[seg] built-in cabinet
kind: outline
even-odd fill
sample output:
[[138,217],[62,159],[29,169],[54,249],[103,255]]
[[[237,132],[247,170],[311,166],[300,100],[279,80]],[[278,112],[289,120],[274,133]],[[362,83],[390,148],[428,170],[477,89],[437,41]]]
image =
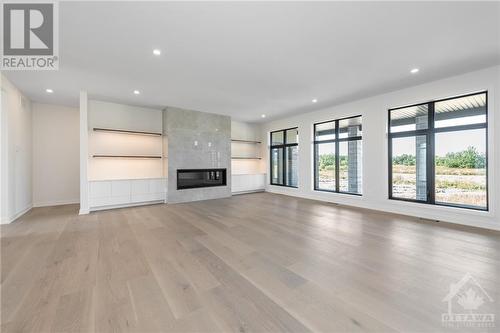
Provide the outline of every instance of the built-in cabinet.
[[166,202],[167,186],[167,180],[164,178],[156,179],[105,180],[89,181],[89,196],[90,210],[96,210],[113,208],[147,203],[162,202]]
[[160,202],[166,202],[167,183],[165,169],[167,158],[165,149],[166,139],[163,130],[163,114],[161,110],[150,109],[121,104],[89,100],[88,147],[89,210],[97,210]]
[[240,194],[259,191],[264,191],[265,187],[266,174],[236,174],[232,176],[232,182],[231,180],[232,192],[234,194]]

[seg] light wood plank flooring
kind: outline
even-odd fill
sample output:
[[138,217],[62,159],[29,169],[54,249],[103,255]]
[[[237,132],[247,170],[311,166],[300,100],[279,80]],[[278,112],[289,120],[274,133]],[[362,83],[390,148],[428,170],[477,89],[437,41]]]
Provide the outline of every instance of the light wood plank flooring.
[[499,233],[283,196],[266,193],[258,193],[224,199],[173,205],[157,205],[106,211],[78,217],[78,207],[73,205],[35,209],[14,223],[1,228],[1,331],[6,332],[352,332],[386,332],[495,331],[495,328],[473,329],[445,329],[441,323],[441,314],[448,310],[443,301],[451,283],[458,282],[468,271],[497,303],[483,305],[484,311],[494,313],[500,321],[500,238]]

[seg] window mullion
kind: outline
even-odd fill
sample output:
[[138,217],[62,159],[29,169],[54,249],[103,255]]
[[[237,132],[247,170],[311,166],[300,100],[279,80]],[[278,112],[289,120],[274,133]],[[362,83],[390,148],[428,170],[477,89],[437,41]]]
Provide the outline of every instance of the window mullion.
[[335,140],[335,180],[336,178],[335,185],[335,191],[338,192],[340,188],[339,183],[340,182],[339,178],[340,172],[339,168],[340,164],[339,159],[339,142],[338,140],[340,131],[339,130],[339,120],[335,120],[335,133],[336,131]]
[[286,186],[288,185],[286,182],[286,169],[287,157],[286,152],[287,154],[286,143],[286,130],[283,130],[283,145],[284,143],[283,150],[283,164],[282,169],[283,167],[282,178],[282,184]]
[[427,147],[427,194],[428,196],[427,201],[432,204],[436,203],[435,202],[435,147],[434,143],[435,139],[435,131],[434,127],[435,121],[435,111],[434,102],[430,102],[428,106],[428,124]]
[[[317,149],[318,145],[315,141],[313,144],[313,157],[314,179],[313,178],[314,184],[314,190],[317,190],[319,186],[318,187],[318,182],[317,180],[319,176],[318,177],[317,168],[318,168],[317,164],[318,154]],[[314,136],[315,134],[315,126],[316,128],[315,124],[313,128]]]

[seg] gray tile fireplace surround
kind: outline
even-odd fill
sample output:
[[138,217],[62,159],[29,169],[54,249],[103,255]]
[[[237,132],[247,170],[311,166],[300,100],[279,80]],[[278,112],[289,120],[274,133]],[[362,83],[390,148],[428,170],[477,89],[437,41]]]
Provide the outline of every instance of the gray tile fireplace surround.
[[[168,137],[168,203],[176,203],[221,198],[231,196],[231,124],[230,117],[214,114],[169,107],[165,109],[164,129]],[[181,189],[177,190],[177,169],[214,169],[224,167],[227,171],[227,186]]]

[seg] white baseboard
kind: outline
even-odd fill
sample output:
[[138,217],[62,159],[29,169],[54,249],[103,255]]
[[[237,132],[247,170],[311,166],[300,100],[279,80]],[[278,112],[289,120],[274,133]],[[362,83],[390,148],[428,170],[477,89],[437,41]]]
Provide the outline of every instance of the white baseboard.
[[11,217],[3,218],[0,224],[8,224],[13,222],[28,212],[33,208],[33,205],[31,204],[24,209],[16,214],[9,216]]
[[[266,192],[325,202],[357,208],[367,209],[382,212],[407,216],[431,220],[437,220],[447,223],[500,231],[500,224],[484,222],[473,218],[460,219],[449,217],[444,210],[451,209],[455,209],[450,207],[417,207],[418,203],[409,203],[400,201],[396,201],[390,204],[386,203],[373,204],[364,202],[363,197],[359,196],[354,196],[344,197],[340,201],[338,197],[326,198],[317,194],[311,194],[299,193],[296,188],[292,191],[288,191],[280,189],[267,188]],[[482,214],[482,212],[467,212],[470,214]]]
[[[131,203],[115,205],[92,207],[90,208],[90,212],[105,210],[107,210],[121,208],[133,207],[146,205],[163,204],[165,203],[165,200],[157,200],[153,201],[141,202],[135,203]],[[80,210],[80,214],[84,214],[88,214],[88,212],[84,213],[82,213],[82,210]]]
[[79,199],[69,199],[67,200],[61,200],[42,202],[38,202],[33,204],[33,207],[42,207],[55,206],[73,204],[79,204]]
[[258,189],[254,190],[242,191],[232,192],[232,195],[236,195],[247,194],[254,193],[263,192],[266,190],[264,189]]

